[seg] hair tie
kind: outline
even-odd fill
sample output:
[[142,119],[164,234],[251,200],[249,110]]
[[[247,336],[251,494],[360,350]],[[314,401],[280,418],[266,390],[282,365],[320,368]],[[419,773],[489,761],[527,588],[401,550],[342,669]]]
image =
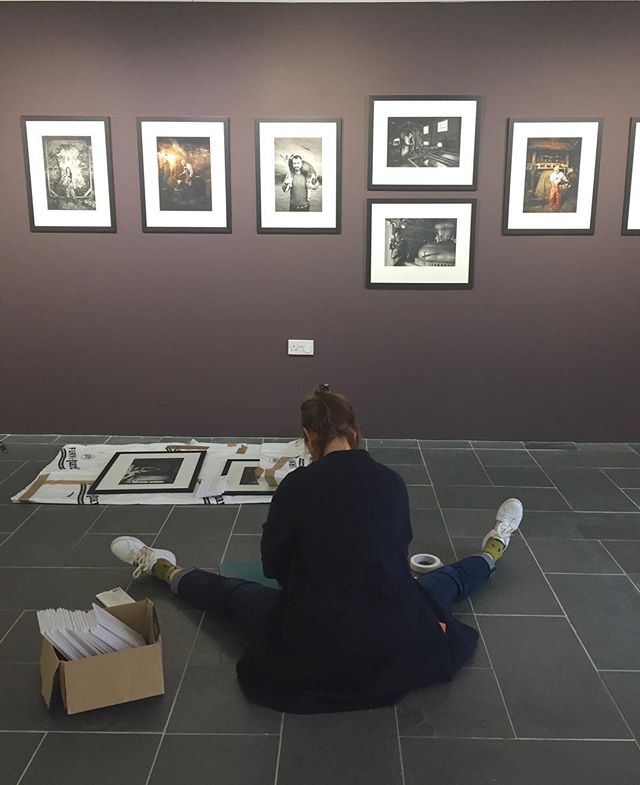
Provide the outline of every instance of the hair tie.
[[325,383],[324,384],[320,384],[316,391],[316,394],[322,394],[320,393],[330,392],[330,388],[329,384]]

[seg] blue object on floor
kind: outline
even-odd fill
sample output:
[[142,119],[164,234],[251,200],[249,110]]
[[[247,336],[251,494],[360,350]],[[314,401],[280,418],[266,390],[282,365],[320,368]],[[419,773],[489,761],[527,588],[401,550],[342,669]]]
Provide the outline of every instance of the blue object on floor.
[[265,577],[263,573],[261,560],[255,561],[224,562],[219,568],[219,574],[228,577],[240,578],[245,580],[257,582],[269,587],[279,588],[279,584],[276,580]]

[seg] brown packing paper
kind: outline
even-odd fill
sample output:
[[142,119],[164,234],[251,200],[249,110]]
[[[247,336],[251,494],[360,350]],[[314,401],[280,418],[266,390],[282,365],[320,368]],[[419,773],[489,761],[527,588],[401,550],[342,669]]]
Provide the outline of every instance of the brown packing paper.
[[28,502],[36,492],[45,485],[85,485],[89,486],[95,481],[91,479],[56,480],[49,480],[49,474],[40,474],[19,498],[19,503]]
[[270,487],[277,488],[278,483],[275,477],[275,472],[286,465],[289,460],[289,457],[282,457],[270,468],[265,470],[261,466],[256,467],[255,473],[257,479],[264,475],[264,479]]

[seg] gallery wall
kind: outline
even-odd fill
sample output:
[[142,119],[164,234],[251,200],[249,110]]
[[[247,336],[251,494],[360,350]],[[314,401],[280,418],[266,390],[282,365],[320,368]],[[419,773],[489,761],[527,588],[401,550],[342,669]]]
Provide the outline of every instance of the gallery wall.
[[[640,7],[635,3],[327,4],[9,3],[0,6],[0,133],[3,165],[0,180],[0,432],[287,436],[295,432],[299,399],[322,381],[348,393],[358,406],[366,435],[375,437],[472,438],[601,441],[638,440],[640,237],[621,235],[629,118],[640,114],[638,81]],[[367,148],[369,95],[481,95],[478,190],[462,194],[477,198],[474,286],[468,290],[369,290],[365,288],[365,199],[386,194],[367,192]],[[594,236],[505,236],[501,234],[507,118],[596,117],[605,118]],[[225,116],[230,118],[232,234],[146,234],[142,232],[135,117]],[[21,115],[107,115],[111,120],[117,234],[31,233],[20,130]],[[256,233],[254,121],[256,117],[343,118],[342,232],[335,235],[273,235]],[[287,338],[314,338],[314,357],[287,357]]]

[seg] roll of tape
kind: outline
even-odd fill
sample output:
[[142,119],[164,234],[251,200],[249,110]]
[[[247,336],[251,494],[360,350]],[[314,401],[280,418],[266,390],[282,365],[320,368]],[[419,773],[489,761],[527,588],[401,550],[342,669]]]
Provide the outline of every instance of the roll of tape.
[[418,573],[427,573],[436,570],[443,566],[441,561],[437,556],[430,554],[415,554],[410,559],[410,566],[412,570]]

